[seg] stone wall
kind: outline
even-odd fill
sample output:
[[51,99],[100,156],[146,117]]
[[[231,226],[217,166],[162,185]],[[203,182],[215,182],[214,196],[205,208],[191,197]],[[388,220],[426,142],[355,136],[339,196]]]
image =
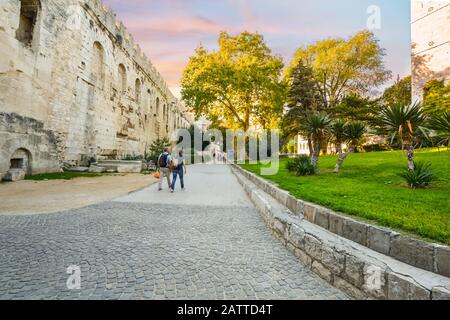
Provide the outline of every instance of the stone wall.
[[412,77],[413,101],[423,100],[423,87],[428,80],[439,79],[450,80],[450,68],[449,64],[450,58],[450,3],[447,1],[411,1],[412,14],[411,24],[412,42]]
[[[162,77],[136,44],[121,22],[116,20],[115,14],[98,0],[3,0],[0,5],[0,111],[4,113],[14,113],[28,119],[33,119],[43,125],[43,129],[54,133],[59,162],[79,164],[90,158],[113,159],[132,154],[141,155],[156,138],[170,135],[176,128],[189,126],[181,104],[171,93]],[[1,156],[0,166],[6,166],[10,158]],[[39,146],[30,145],[28,150],[34,154]],[[25,28],[31,20],[32,27],[28,35]],[[37,13],[32,18],[34,5]],[[47,171],[55,170],[51,165]]]
[[[294,198],[284,191],[233,164],[233,172],[256,207],[274,236],[278,238],[305,266],[325,280],[351,296],[358,299],[417,300],[450,300],[450,278],[412,266],[359,243],[364,238],[357,225],[346,227],[344,220],[342,227],[355,232],[350,236],[340,235],[332,231],[329,227],[340,229],[337,225],[320,215],[315,215],[304,202]],[[410,254],[420,258],[421,252],[412,251]]]
[[4,161],[0,161],[0,180],[10,168],[12,159],[23,159],[23,168],[27,174],[37,174],[52,171],[58,171],[60,167],[57,155],[57,148],[56,150],[57,141],[52,131],[44,129],[43,123],[30,118],[23,117],[16,114],[0,112],[0,159],[7,159]]

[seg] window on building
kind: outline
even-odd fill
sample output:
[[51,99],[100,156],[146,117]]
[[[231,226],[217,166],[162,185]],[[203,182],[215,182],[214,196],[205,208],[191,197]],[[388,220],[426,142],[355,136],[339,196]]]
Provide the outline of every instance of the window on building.
[[104,69],[104,65],[105,55],[103,47],[99,42],[95,42],[93,48],[92,72],[92,79],[95,85],[99,86],[103,86],[105,74]]
[[19,26],[16,32],[16,38],[20,41],[26,45],[31,45],[35,32],[36,23],[38,19],[38,17],[40,10],[40,0],[20,0],[20,9]]
[[119,64],[118,70],[119,76],[119,87],[120,89],[124,94],[127,90],[127,80],[126,69],[124,65],[123,64]]

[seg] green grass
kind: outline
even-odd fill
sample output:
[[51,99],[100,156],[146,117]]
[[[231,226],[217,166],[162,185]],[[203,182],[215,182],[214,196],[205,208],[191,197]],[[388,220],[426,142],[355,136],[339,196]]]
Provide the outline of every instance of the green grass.
[[84,177],[90,177],[88,178],[104,176],[106,174],[98,173],[92,173],[70,172],[64,172],[62,173],[49,173],[30,176],[29,176],[24,179],[29,180],[37,181],[50,180],[71,180],[75,178]]
[[[337,156],[324,156],[320,158],[319,166],[320,172],[317,176],[298,177],[287,171],[286,166],[287,159],[280,160],[280,172],[276,175],[263,177],[274,182],[297,198],[316,203],[346,214],[373,221],[381,225],[403,231],[446,244],[450,244],[450,151],[443,149],[439,152],[435,149],[423,149],[416,152],[416,161],[431,162],[433,171],[438,179],[429,188],[413,190],[408,188],[402,179],[398,175],[407,165],[405,156],[401,151],[352,154],[344,163],[339,174],[332,173]],[[260,175],[260,165],[251,165],[247,164],[241,167]]]

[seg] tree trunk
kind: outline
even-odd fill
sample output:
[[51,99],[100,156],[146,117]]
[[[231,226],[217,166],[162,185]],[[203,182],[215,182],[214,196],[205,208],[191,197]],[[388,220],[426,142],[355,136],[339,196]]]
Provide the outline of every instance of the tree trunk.
[[314,140],[312,144],[313,144],[313,152],[311,158],[311,163],[316,169],[318,165],[319,156],[320,156],[321,145],[320,141],[316,140]]
[[313,149],[313,145],[311,137],[308,137],[308,145],[310,156],[310,158],[312,158],[314,151]]
[[410,171],[413,172],[415,171],[414,154],[414,146],[412,145],[407,145],[406,150],[407,150],[407,154],[408,166]]
[[354,152],[355,148],[352,144],[349,148],[349,150],[345,153],[342,152],[342,149],[340,149],[339,154],[338,161],[335,167],[334,172],[335,173],[339,173],[340,168],[345,160],[350,154]]

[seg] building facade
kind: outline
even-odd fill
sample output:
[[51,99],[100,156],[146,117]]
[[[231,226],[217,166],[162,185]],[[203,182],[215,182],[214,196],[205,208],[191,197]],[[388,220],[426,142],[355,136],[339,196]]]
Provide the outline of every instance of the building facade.
[[92,159],[119,159],[127,155],[143,155],[148,146],[157,138],[169,136],[176,128],[187,128],[190,124],[181,104],[172,94],[161,76],[110,9],[105,7],[100,0],[0,0],[0,179],[10,168],[23,167],[29,175],[60,170],[61,164],[81,165]]
[[450,77],[450,1],[411,1],[411,25],[412,47],[412,89],[413,101],[421,101],[423,98],[423,88],[427,81],[435,79],[449,81]]

